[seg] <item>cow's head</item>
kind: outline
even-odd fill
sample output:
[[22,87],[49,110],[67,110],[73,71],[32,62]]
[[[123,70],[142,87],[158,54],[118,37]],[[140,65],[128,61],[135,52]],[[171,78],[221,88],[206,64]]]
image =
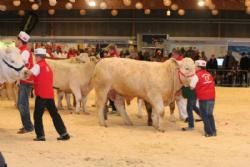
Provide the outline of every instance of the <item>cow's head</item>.
[[27,68],[24,67],[24,62],[20,54],[20,52],[18,48],[14,47],[7,47],[5,48],[0,48],[0,70],[1,68],[0,74],[0,78],[1,82],[5,81],[12,82],[19,79],[23,79],[26,78]]
[[181,61],[178,61],[178,68],[179,66],[178,75],[181,82],[184,86],[189,86],[191,81],[195,75],[195,65],[194,61],[190,58],[185,58]]

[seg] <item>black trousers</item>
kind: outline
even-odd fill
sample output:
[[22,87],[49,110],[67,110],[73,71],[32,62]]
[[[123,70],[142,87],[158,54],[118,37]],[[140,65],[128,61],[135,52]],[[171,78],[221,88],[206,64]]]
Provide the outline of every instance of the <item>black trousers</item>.
[[44,137],[45,137],[42,118],[45,110],[45,108],[47,108],[51,117],[56,130],[60,136],[66,135],[67,133],[65,126],[61,117],[58,112],[57,108],[56,108],[54,99],[44,99],[38,96],[35,100],[35,104],[34,119],[34,123],[35,131],[37,138]]

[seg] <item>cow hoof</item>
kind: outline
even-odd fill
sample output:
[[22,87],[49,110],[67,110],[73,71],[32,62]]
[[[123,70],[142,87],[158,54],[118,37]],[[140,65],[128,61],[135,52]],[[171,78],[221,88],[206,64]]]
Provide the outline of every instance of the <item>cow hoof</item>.
[[158,131],[164,133],[166,131],[163,129],[158,128]]
[[99,121],[100,126],[106,127],[107,128],[108,127],[106,123],[100,123]]
[[153,122],[151,121],[149,121],[148,124],[148,126],[153,126]]
[[132,122],[131,122],[124,123],[128,126],[133,126],[133,123]]
[[84,115],[90,115],[90,113],[88,112],[83,112]]
[[141,115],[137,115],[138,120],[139,119],[142,119],[144,117]]
[[171,122],[176,122],[176,118],[174,117],[170,117],[169,120]]
[[58,110],[64,110],[64,108],[62,107],[57,107]]
[[73,107],[68,107],[67,109],[69,110],[73,110]]

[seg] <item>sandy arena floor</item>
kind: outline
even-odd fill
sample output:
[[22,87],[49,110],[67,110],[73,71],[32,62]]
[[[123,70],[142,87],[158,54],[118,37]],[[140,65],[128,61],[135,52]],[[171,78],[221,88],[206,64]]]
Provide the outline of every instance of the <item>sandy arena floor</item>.
[[[70,134],[72,135],[72,140],[65,142],[60,142],[56,141],[57,135],[47,112],[44,117],[44,120],[47,142],[35,142],[31,140],[35,137],[34,133],[22,135],[15,134],[20,126],[20,119],[18,111],[13,106],[13,102],[7,101],[0,101],[0,150],[4,155],[9,166],[12,167],[112,167],[175,167],[182,166],[195,167],[199,166],[204,167],[248,167],[250,162],[250,88],[217,88],[217,98],[215,110],[215,115],[218,131],[218,137],[206,138],[202,136],[203,131],[201,123],[197,123],[195,131],[189,132],[183,132],[179,129],[187,125],[179,120],[175,123],[168,121],[169,109],[166,108],[167,115],[166,120],[166,133],[157,132],[154,128],[146,126],[146,114],[143,119],[138,119],[135,114],[137,107],[135,101],[127,108],[135,126],[129,127],[124,125],[120,117],[113,115],[109,117],[108,128],[103,128],[98,125],[97,117],[93,107],[89,107],[90,115],[72,115],[65,111],[60,111]],[[94,97],[91,93],[88,103],[89,106],[94,103]],[[174,113],[178,119],[178,112]]]

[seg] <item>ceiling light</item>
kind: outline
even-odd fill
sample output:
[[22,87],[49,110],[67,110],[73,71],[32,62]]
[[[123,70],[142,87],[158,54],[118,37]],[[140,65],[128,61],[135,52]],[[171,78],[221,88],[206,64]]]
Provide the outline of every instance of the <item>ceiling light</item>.
[[0,3],[0,11],[6,11],[7,10],[7,6],[5,5],[1,5]]
[[24,16],[25,15],[25,11],[23,10],[19,10],[18,13],[19,16]]
[[35,11],[39,9],[39,5],[37,3],[33,3],[35,4],[32,4],[31,8],[33,8],[31,9]]
[[100,9],[104,10],[107,9],[107,3],[105,2],[101,2],[100,5]]
[[57,2],[57,0],[49,0],[49,5],[52,6],[56,6]]
[[200,7],[204,7],[205,5],[205,4],[204,0],[199,0],[198,3],[199,8]]
[[95,7],[96,6],[96,2],[94,0],[90,0],[88,4],[89,4],[90,7]]
[[151,10],[149,9],[145,9],[144,12],[145,15],[149,15],[151,12]]
[[14,6],[17,7],[21,5],[21,1],[19,0],[14,0],[13,3]]
[[82,16],[86,14],[86,10],[82,9],[80,11],[80,15],[82,15]]
[[166,15],[169,16],[171,15],[171,11],[169,10],[167,10]]

